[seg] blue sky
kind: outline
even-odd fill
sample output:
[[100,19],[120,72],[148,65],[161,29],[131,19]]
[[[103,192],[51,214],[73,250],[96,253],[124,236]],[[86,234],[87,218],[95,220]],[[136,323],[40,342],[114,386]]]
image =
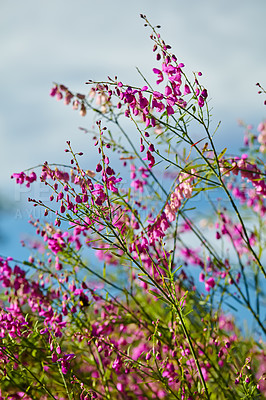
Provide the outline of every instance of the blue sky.
[[106,79],[107,75],[117,75],[125,82],[141,82],[134,67],[138,66],[148,78],[155,63],[152,52],[152,43],[139,15],[144,12],[153,24],[161,24],[162,34],[180,60],[185,63],[187,71],[203,71],[203,81],[208,89],[212,101],[214,121],[223,120],[218,140],[233,141],[241,146],[242,134],[236,119],[241,118],[247,122],[258,123],[265,114],[262,98],[257,95],[256,82],[264,83],[266,79],[265,26],[266,4],[264,0],[232,0],[215,1],[211,0],[191,1],[168,0],[165,6],[162,1],[104,1],[99,2],[87,0],[49,0],[43,1],[27,0],[22,1],[2,2],[0,18],[1,55],[0,76],[1,97],[0,101],[1,169],[0,189],[14,198],[14,183],[8,179],[12,172],[21,170],[47,160],[51,161],[64,160],[63,149],[68,138],[78,147],[87,146],[87,138],[78,131],[78,126],[90,126],[90,119],[83,119],[71,110],[50,98],[49,93],[53,81],[64,83],[74,90],[85,92],[88,88],[84,83],[89,79]]
[[[78,113],[51,98],[49,92],[53,82],[64,83],[72,89],[86,93],[89,87],[84,84],[88,79],[103,80],[109,75],[117,75],[124,83],[142,83],[136,71],[136,65],[149,78],[155,62],[148,30],[143,27],[143,21],[139,17],[140,12],[146,14],[152,23],[162,25],[161,34],[172,47],[179,60],[185,63],[187,72],[202,70],[203,81],[210,94],[214,125],[221,119],[222,123],[217,140],[218,145],[236,148],[242,144],[242,130],[236,125],[239,118],[256,125],[266,115],[262,97],[257,95],[256,81],[265,82],[266,63],[264,18],[266,14],[266,1],[231,0],[215,1],[211,0],[189,1],[169,0],[165,7],[161,1],[104,1],[98,2],[87,0],[47,0],[43,2],[31,0],[2,3],[0,18],[1,55],[0,74],[1,97],[0,102],[0,169],[0,192],[17,205],[23,197],[21,192],[10,178],[11,174],[44,162],[63,162],[67,159],[64,153],[65,141],[70,139],[75,149],[84,150],[90,157],[88,168],[94,169],[95,161],[87,138],[77,127],[82,126],[90,129],[92,122],[91,117],[83,119]],[[31,194],[26,193],[24,198]]]

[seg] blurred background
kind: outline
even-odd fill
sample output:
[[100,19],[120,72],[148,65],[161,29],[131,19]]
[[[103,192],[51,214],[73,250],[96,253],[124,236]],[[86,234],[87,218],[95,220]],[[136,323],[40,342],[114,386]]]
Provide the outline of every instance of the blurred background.
[[149,37],[150,31],[144,26],[138,14],[145,13],[153,25],[161,24],[161,34],[181,62],[186,65],[186,71],[202,71],[203,77],[202,82],[208,90],[213,110],[213,125],[222,121],[216,140],[218,148],[228,147],[229,151],[236,151],[243,144],[243,131],[238,125],[238,118],[256,127],[265,116],[266,108],[263,104],[263,98],[257,94],[256,81],[265,86],[266,78],[265,26],[266,0],[222,0],[191,0],[186,2],[178,0],[169,0],[165,3],[157,0],[150,1],[138,0],[133,1],[117,0],[113,1],[67,0],[47,0],[43,2],[32,0],[7,2],[1,1],[0,26],[1,49],[0,80],[1,93],[0,102],[0,195],[2,208],[0,227],[0,254],[21,258],[27,254],[18,244],[23,234],[34,233],[28,222],[29,216],[40,217],[38,209],[33,209],[27,202],[28,197],[46,196],[38,184],[29,190],[18,186],[10,178],[11,174],[41,164],[45,161],[68,163],[68,158],[64,152],[66,140],[70,140],[75,150],[82,150],[88,158],[88,168],[94,169],[96,160],[92,155],[91,143],[79,127],[90,128],[92,123],[91,117],[82,118],[78,113],[48,95],[54,82],[63,83],[72,90],[87,94],[88,87],[84,84],[88,79],[101,80],[116,75],[126,84],[143,84],[136,67],[148,78],[152,76],[152,69],[156,64],[152,50],[152,43]]

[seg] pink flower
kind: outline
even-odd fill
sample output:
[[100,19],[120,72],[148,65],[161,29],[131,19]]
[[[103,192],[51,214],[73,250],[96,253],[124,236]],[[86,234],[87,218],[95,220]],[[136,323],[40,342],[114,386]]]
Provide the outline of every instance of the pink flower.
[[204,105],[204,99],[201,95],[200,97],[199,95],[198,102],[199,107],[201,107],[201,109]]
[[168,105],[166,108],[168,116],[169,115],[170,115],[174,114],[174,110],[172,106]]
[[204,282],[205,278],[205,277],[204,273],[200,273],[199,276],[199,280],[200,282]]
[[191,93],[191,91],[188,85],[186,84],[185,83],[184,90],[184,95],[186,95]]
[[149,165],[147,166],[151,169],[154,166],[155,162],[155,160],[151,153],[149,152],[151,151],[147,151],[145,159],[144,157],[143,160],[147,160],[149,161]]
[[208,94],[206,89],[203,89],[201,93],[201,95],[205,100],[207,98]]
[[206,291],[208,291],[209,292],[212,287],[213,289],[215,285],[215,281],[213,277],[211,277],[205,281],[205,287]]
[[167,218],[170,222],[173,222],[175,219],[176,218],[175,213],[172,209],[168,203],[167,203],[165,207],[165,210],[164,211]]
[[158,78],[156,82],[158,84],[160,84],[164,79],[162,71],[158,70],[160,69],[153,68],[153,72],[158,75]]

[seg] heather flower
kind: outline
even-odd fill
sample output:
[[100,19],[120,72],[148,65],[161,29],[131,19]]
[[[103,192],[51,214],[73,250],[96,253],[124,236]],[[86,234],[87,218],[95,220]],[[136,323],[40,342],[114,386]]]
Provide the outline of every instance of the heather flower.
[[260,146],[259,150],[261,153],[265,153],[266,151],[266,122],[262,122],[264,123],[260,123],[257,129],[260,134],[259,135],[257,139],[261,146]]
[[[209,92],[198,82],[199,72],[191,83],[183,71],[184,66],[171,51],[171,47],[163,41],[156,28],[152,29],[153,48],[161,65],[153,70],[158,84],[165,82],[161,91],[154,91],[147,85],[141,88],[123,84],[116,76],[100,83],[94,82],[87,95],[70,91],[66,86],[55,84],[50,95],[79,110],[83,117],[92,109],[97,109],[97,117],[106,118],[106,127],[97,119],[92,137],[96,153],[101,160],[96,166],[96,175],[91,169],[92,158],[83,159],[84,170],[79,162],[82,152],[75,152],[68,140],[65,152],[72,169],[66,172],[45,162],[41,170],[40,183],[50,189],[48,204],[40,200],[28,199],[48,217],[55,216],[51,223],[30,219],[39,237],[38,242],[25,240],[32,253],[23,264],[0,257],[0,367],[2,375],[0,397],[20,398],[28,396],[44,400],[50,395],[61,400],[73,395],[83,400],[101,397],[133,399],[171,398],[192,399],[219,397],[264,396],[263,370],[265,362],[263,343],[241,335],[232,316],[225,312],[223,300],[234,308],[234,298],[250,311],[259,332],[263,331],[260,303],[263,293],[260,286],[265,272],[262,260],[264,247],[263,224],[266,213],[265,197],[266,193],[263,160],[257,157],[257,142],[249,136],[256,145],[239,156],[225,159],[225,151],[216,152],[213,134],[209,129],[209,109],[204,107]],[[192,199],[208,190],[206,198],[213,188],[219,188],[219,201],[211,200],[206,217],[200,218]],[[129,117],[137,128],[139,150],[117,119]],[[189,122],[205,128],[206,143],[202,150],[188,126]],[[37,178],[36,172],[21,172],[12,176],[20,184],[31,185]],[[120,176],[113,170],[111,151],[117,152],[124,165]],[[258,142],[263,147],[265,126],[264,122],[258,127]],[[122,140],[111,133],[111,121],[126,137]],[[188,156],[177,148],[183,141],[190,147]],[[255,215],[260,224],[247,223],[246,217]],[[16,383],[26,381],[27,395]],[[199,281],[205,284],[205,291],[201,293]],[[135,160],[127,171],[128,160]],[[142,15],[146,23],[150,27],[147,17]]]

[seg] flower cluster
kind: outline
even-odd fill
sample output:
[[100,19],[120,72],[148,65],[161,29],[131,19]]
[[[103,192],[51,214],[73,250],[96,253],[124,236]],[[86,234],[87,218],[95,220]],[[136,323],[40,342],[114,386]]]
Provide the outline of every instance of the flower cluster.
[[30,184],[37,180],[37,176],[35,172],[34,171],[27,175],[23,172],[17,173],[12,174],[11,179],[15,178],[17,184],[24,184],[26,181],[26,187],[30,188]]
[[259,124],[258,129],[259,134],[258,139],[259,144],[260,142],[260,146],[259,150],[261,153],[265,153],[266,151],[266,122],[263,122]]
[[[84,117],[90,109],[98,113],[93,139],[97,161],[93,166],[92,159],[82,159],[85,168],[81,167],[80,158],[84,152],[74,152],[69,140],[65,151],[70,158],[69,165],[54,167],[45,162],[39,172],[12,174],[17,183],[28,187],[38,179],[51,193],[48,201],[29,198],[30,203],[43,210],[43,218],[30,220],[39,240],[24,241],[22,245],[30,247],[30,257],[22,263],[9,257],[0,257],[0,399],[55,400],[123,399],[127,400],[168,399],[265,399],[266,389],[263,379],[266,359],[261,337],[265,331],[262,308],[264,297],[262,283],[266,276],[264,264],[266,196],[264,152],[265,123],[259,125],[260,158],[251,146],[252,140],[246,140],[246,152],[238,156],[225,157],[225,150],[219,154],[215,147],[209,122],[208,91],[198,82],[202,73],[194,73],[192,81],[188,80],[184,64],[180,62],[145,16],[140,16],[152,30],[153,51],[159,64],[153,69],[159,89],[155,90],[147,83],[139,88],[108,77],[108,82],[86,82],[92,85],[87,96],[70,91],[65,85],[54,84],[50,95],[71,105]],[[244,333],[239,322],[239,305],[253,318],[254,331],[249,335]],[[191,120],[204,130],[206,142],[202,149],[189,130]],[[136,129],[138,147],[119,121],[127,117]],[[115,172],[116,163],[124,162],[121,173]],[[183,142],[185,147],[182,155],[178,148]],[[199,203],[191,203],[198,196],[202,196]],[[115,134],[110,133],[112,124],[116,127]],[[236,318],[228,312],[228,308],[236,313]]]

